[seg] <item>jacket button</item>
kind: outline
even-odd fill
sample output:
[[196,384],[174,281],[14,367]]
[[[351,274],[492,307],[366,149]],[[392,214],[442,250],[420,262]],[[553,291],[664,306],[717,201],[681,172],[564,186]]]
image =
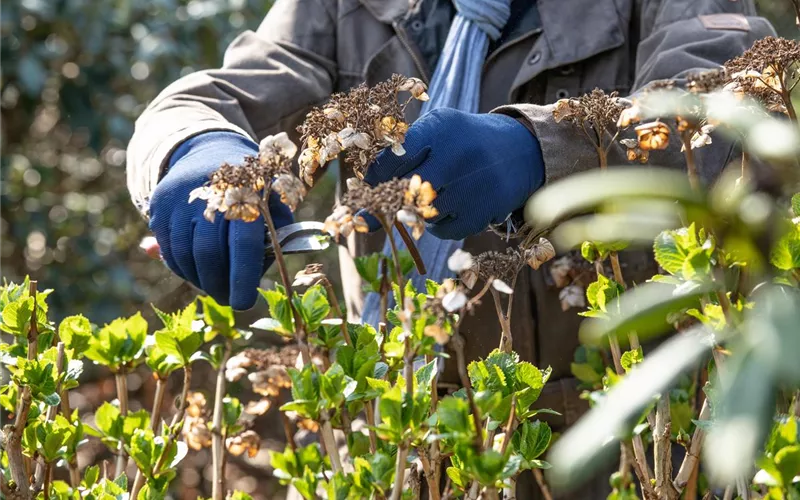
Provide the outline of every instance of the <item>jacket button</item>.
[[541,53],[539,52],[535,52],[529,59],[528,64],[533,65],[539,62],[541,58]]
[[411,31],[418,33],[419,32],[424,28],[424,25],[422,21],[418,19],[414,19],[410,24],[410,27]]
[[564,99],[569,97],[569,91],[565,89],[560,89],[556,91],[556,95],[557,99]]

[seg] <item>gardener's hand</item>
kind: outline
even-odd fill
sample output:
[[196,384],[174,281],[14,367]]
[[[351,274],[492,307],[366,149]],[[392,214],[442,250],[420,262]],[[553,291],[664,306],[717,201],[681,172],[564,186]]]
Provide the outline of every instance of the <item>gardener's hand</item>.
[[[162,255],[169,268],[179,276],[205,291],[219,302],[240,310],[252,307],[257,299],[257,289],[261,277],[272,261],[265,261],[265,226],[262,217],[252,223],[225,220],[223,214],[218,214],[213,224],[202,216],[207,204],[200,199],[188,204],[189,192],[208,181],[210,173],[218,169],[223,162],[240,163],[245,156],[257,154],[257,145],[243,136],[230,132],[208,132],[190,139],[181,144],[170,159],[169,169],[154,191],[150,206],[150,228],[158,241]],[[281,227],[293,222],[291,211],[279,201],[279,197],[272,192],[269,208],[276,226]]]
[[438,194],[433,204],[439,210],[439,215],[427,221],[429,232],[441,239],[461,239],[485,230],[490,223],[501,223],[510,213],[524,205],[529,196],[544,183],[544,167],[539,142],[528,129],[514,118],[498,114],[472,114],[450,109],[436,109],[422,117],[409,128],[403,145],[407,153],[399,157],[389,150],[383,151],[369,168],[364,180],[372,185],[398,177],[409,177],[418,173],[424,181],[429,181]]

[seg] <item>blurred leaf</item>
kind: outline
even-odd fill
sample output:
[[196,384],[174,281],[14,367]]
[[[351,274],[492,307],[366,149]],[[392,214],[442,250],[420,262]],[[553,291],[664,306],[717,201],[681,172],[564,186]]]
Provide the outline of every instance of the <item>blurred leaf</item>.
[[598,402],[580,421],[562,435],[554,444],[548,456],[548,461],[554,465],[549,474],[554,486],[561,487],[579,483],[605,465],[607,460],[618,452],[615,442],[627,434],[639,418],[642,410],[651,404],[654,398],[669,387],[678,376],[693,367],[711,349],[711,338],[704,328],[696,327],[667,340],[632,371],[611,388],[606,397]]
[[640,285],[622,295],[612,302],[614,308],[618,308],[618,313],[609,314],[608,319],[589,319],[583,322],[580,329],[581,342],[591,345],[599,345],[607,336],[614,335],[621,338],[631,332],[636,332],[642,340],[663,333],[672,328],[668,315],[698,304],[700,299],[710,292],[710,285],[702,284],[691,287],[683,286],[677,288],[660,283],[651,282]]

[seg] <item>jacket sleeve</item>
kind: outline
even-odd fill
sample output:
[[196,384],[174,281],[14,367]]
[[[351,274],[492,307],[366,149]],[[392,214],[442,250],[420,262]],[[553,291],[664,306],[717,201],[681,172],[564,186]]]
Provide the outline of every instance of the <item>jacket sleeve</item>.
[[[667,79],[678,80],[690,72],[720,67],[726,61],[741,54],[756,40],[775,33],[766,19],[754,16],[753,0],[642,0],[638,5],[637,29],[641,34],[636,53],[636,73],[633,88],[634,95],[653,81]],[[584,134],[567,122],[556,123],[553,116],[555,104],[541,105],[520,104],[497,108],[494,112],[509,114],[521,120],[537,137],[541,144],[548,183],[574,173],[598,167],[598,159],[594,148]],[[698,150],[699,175],[704,182],[710,182],[726,164],[733,153],[734,143],[717,133],[711,145]],[[671,134],[670,145],[665,151],[651,151],[650,164],[668,167],[686,168],[678,134]],[[610,150],[608,160],[610,165],[628,165],[625,148],[617,142]]]
[[206,131],[223,130],[238,132],[258,142],[267,135],[282,130],[294,130],[311,106],[320,103],[331,95],[337,70],[335,59],[336,2],[325,0],[277,0],[257,30],[245,32],[236,38],[226,50],[221,68],[196,72],[180,79],[162,91],[137,120],[134,133],[127,150],[127,183],[133,202],[144,216],[148,215],[149,199],[172,152],[186,139]]

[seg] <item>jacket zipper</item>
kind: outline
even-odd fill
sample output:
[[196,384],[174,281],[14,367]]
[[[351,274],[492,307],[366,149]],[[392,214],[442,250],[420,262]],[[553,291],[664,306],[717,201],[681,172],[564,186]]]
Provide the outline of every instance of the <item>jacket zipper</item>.
[[415,66],[424,82],[428,85],[430,79],[425,69],[425,66],[420,59],[415,49],[408,39],[404,28],[395,20],[392,24],[395,31],[401,43],[411,56]]

